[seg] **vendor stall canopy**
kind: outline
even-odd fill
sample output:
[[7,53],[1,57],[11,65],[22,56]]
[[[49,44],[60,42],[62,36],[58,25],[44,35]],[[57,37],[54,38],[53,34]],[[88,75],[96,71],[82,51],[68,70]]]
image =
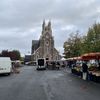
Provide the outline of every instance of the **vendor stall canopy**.
[[78,57],[67,58],[66,60],[82,60],[82,57],[80,56]]
[[87,53],[82,55],[82,59],[85,60],[92,60],[93,59],[100,60],[100,52],[95,52],[97,53]]

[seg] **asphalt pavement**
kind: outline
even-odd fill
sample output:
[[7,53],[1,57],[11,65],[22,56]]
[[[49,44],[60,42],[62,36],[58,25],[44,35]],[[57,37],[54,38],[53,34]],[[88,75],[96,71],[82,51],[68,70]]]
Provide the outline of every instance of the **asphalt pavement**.
[[35,67],[36,66],[25,66],[21,68],[20,69],[20,73],[16,74],[18,73],[11,74],[10,76],[0,76],[0,100],[100,100],[100,84],[88,81],[85,81],[76,76],[72,74],[71,74],[69,69],[63,69],[56,71],[58,70],[53,70],[37,71]]

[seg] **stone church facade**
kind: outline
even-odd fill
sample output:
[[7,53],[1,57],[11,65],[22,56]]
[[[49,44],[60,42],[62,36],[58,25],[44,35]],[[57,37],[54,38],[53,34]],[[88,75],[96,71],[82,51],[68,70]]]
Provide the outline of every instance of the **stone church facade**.
[[58,51],[57,50],[54,46],[54,37],[52,36],[52,32],[51,23],[49,20],[48,25],[45,24],[45,20],[44,22],[43,20],[42,29],[41,35],[39,40],[32,40],[32,50],[31,48],[32,61],[35,61],[39,58],[45,58],[47,60],[60,60],[61,58],[61,56],[60,56]]

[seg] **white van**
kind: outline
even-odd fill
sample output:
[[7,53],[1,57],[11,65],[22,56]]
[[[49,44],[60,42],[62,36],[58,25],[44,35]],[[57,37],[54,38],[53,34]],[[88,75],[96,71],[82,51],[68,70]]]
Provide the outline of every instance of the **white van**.
[[37,61],[37,70],[46,70],[46,63],[45,58],[39,58]]
[[0,74],[8,74],[8,76],[11,72],[12,68],[11,59],[8,57],[0,57]]

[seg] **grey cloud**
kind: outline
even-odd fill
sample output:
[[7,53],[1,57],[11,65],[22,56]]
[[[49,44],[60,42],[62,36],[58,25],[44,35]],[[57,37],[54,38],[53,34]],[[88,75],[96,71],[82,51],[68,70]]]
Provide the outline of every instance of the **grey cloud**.
[[[26,48],[26,51],[31,49],[31,40],[34,39],[38,39],[40,34],[41,34],[41,28],[42,20],[45,19],[51,19],[52,23],[53,30],[53,34],[55,37],[55,43],[56,47],[60,49],[61,52],[63,52],[62,50],[63,42],[67,39],[70,32],[74,32],[77,30],[81,31],[81,33],[85,33],[90,25],[94,23],[96,21],[100,21],[100,0],[76,0],[33,0],[0,0],[0,47],[7,48],[11,47],[15,48],[19,48],[24,53]],[[66,30],[62,30],[60,29],[66,27],[71,26],[71,25],[75,27],[69,30],[67,28]],[[60,39],[60,43],[59,41]]]

